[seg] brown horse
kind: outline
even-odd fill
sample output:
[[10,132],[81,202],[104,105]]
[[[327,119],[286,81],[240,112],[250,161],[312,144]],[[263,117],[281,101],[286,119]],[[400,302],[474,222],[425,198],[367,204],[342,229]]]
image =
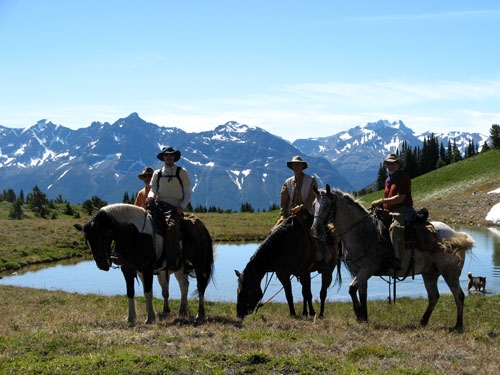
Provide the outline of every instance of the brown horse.
[[307,316],[309,311],[309,315],[313,316],[316,314],[312,304],[311,281],[310,273],[318,270],[319,266],[314,259],[319,247],[328,247],[322,249],[331,252],[330,260],[322,269],[322,284],[320,292],[320,317],[324,317],[324,307],[328,288],[332,281],[332,274],[336,264],[336,244],[329,242],[329,238],[313,239],[310,235],[309,226],[305,227],[299,218],[295,216],[291,216],[269,234],[250,259],[243,272],[235,271],[238,278],[237,313],[240,318],[252,313],[263,296],[261,281],[267,272],[275,272],[283,286],[291,315],[296,316],[293,300],[291,281],[291,275],[296,276],[302,285],[303,305],[302,315]]
[[[331,190],[328,184],[325,190],[319,191],[315,204],[315,215],[312,228],[313,235],[319,235],[324,231],[328,222],[333,223],[342,244],[343,260],[353,276],[349,289],[356,317],[360,321],[368,321],[367,306],[367,289],[368,279],[374,275],[383,276],[393,276],[394,274],[386,265],[393,253],[390,244],[381,240],[377,218],[349,195],[337,190]],[[465,252],[472,248],[474,241],[469,235],[463,232],[456,232],[445,224],[440,222],[432,222],[437,234],[437,243],[419,243],[414,252],[414,274],[421,274],[428,294],[428,306],[420,322],[425,327],[439,298],[437,283],[439,276],[443,276],[454,297],[457,308],[457,315],[455,329],[459,330],[463,329],[463,309],[465,297],[460,285],[460,276],[465,258]],[[397,272],[397,276],[405,276],[409,266],[412,256],[406,256],[402,261],[402,270]]]
[[[170,311],[168,304],[168,295],[169,273],[166,269],[166,257],[163,244],[165,238],[156,231],[154,222],[150,214],[143,208],[128,204],[113,204],[102,208],[83,226],[76,224],[75,228],[81,231],[99,269],[108,271],[114,262],[120,266],[125,278],[129,303],[129,313],[128,320],[130,324],[135,324],[136,316],[134,298],[134,279],[138,272],[143,284],[146,301],[147,318],[146,323],[153,323],[156,317],[152,301],[152,291],[153,275],[157,273],[164,299],[163,315],[167,315]],[[205,290],[212,278],[214,261],[212,240],[208,231],[202,222],[193,215],[186,215],[181,222],[183,265],[175,274],[181,289],[181,303],[178,314],[182,317],[188,317],[187,297],[189,282],[187,276],[189,271],[194,270],[197,281],[197,293],[199,298],[197,321],[205,319],[204,298]]]

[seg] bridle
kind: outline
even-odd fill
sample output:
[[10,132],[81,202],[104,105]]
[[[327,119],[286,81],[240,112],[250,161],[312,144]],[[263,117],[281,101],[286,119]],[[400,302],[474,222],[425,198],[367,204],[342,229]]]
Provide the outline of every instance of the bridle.
[[[324,221],[323,231],[325,231],[325,228],[329,222],[334,222],[336,218],[337,212],[337,202],[338,198],[336,194],[330,193],[322,194],[318,197],[325,197],[329,200],[328,195],[332,195],[332,200],[331,198],[330,208],[326,216],[316,215],[316,211],[314,217]],[[339,237],[343,236],[363,221],[373,213],[369,212],[358,220],[353,223],[346,229],[342,232],[336,232],[336,235]],[[326,228],[326,231],[329,231],[329,228]]]

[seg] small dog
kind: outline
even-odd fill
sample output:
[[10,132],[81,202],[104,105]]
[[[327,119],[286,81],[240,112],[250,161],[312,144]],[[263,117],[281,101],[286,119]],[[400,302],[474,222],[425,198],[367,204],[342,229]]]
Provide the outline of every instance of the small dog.
[[486,282],[486,277],[477,276],[473,277],[471,272],[468,272],[469,283],[468,284],[468,290],[469,290],[473,287],[474,287],[476,291],[480,291],[485,292]]

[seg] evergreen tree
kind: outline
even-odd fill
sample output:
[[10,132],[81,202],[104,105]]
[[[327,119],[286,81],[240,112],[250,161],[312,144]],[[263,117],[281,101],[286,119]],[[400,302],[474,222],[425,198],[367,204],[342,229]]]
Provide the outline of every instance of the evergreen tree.
[[92,215],[93,211],[93,205],[91,200],[85,200],[82,204],[82,208],[88,215]]
[[490,148],[487,143],[486,141],[485,141],[482,147],[481,152],[481,153],[490,150]]
[[38,186],[35,185],[32,192],[28,194],[27,198],[27,202],[30,208],[37,217],[47,218],[49,213],[49,201],[46,196],[46,194],[41,191]]
[[129,197],[129,193],[127,192],[125,192],[123,198],[122,203],[130,204],[134,204],[135,200],[135,198],[133,194],[132,197]]
[[12,203],[17,199],[16,196],[16,195],[12,188],[11,190],[10,188],[6,191],[8,192],[4,192],[4,199],[9,202]]
[[248,212],[253,213],[254,211],[254,210],[251,205],[251,204],[247,202],[248,203],[244,203],[241,205],[240,212]]
[[12,219],[19,220],[23,219],[24,216],[22,208],[23,202],[19,199],[17,199],[17,200],[13,202],[11,207],[9,211],[9,218]]
[[490,137],[492,141],[491,146],[492,149],[500,149],[500,125],[496,124],[493,124],[490,130]]
[[63,213],[67,215],[74,215],[74,211],[71,206],[69,202],[67,202]]
[[382,163],[379,167],[377,179],[376,183],[377,189],[378,190],[383,190],[385,187],[385,182],[387,175],[387,173],[385,168]]
[[453,163],[462,160],[462,157],[458,148],[456,144],[456,140],[454,138],[452,151],[451,158],[451,163]]

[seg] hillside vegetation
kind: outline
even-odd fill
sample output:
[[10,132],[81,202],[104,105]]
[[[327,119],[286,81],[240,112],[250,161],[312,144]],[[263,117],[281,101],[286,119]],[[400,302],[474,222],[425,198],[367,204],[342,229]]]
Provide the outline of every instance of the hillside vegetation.
[[[487,213],[495,204],[500,202],[500,194],[487,194],[492,191],[500,188],[500,150],[491,150],[484,153],[446,166],[416,178],[412,180],[412,192],[414,203],[416,209],[426,207],[429,211],[431,219],[445,222],[450,225],[461,225],[486,227],[493,224],[484,220]],[[360,200],[368,206],[371,201],[382,197],[383,193],[379,191],[360,197]]]
[[[500,187],[500,150],[491,150],[483,154],[449,165],[417,178],[413,179],[413,194],[416,208],[427,207],[432,219],[443,221],[451,225],[488,226],[492,224],[483,220],[491,207],[500,201],[500,195],[487,193]],[[0,206],[0,273],[17,269],[27,265],[54,261],[67,258],[90,257],[89,251],[84,245],[81,235],[73,228],[73,224],[85,222],[90,217],[78,206],[73,206],[81,215],[80,220],[64,214],[64,203],[58,206],[60,212],[55,219],[38,219],[30,211],[25,211],[26,218],[21,220],[8,220],[8,214],[11,204],[3,201]],[[277,211],[254,213],[202,213],[198,215],[206,225],[215,241],[237,241],[258,242],[263,240],[280,215]],[[370,202],[381,197],[382,192],[378,191],[359,198],[368,207]],[[276,192],[277,199],[280,192]],[[333,181],[329,183],[334,187]]]

